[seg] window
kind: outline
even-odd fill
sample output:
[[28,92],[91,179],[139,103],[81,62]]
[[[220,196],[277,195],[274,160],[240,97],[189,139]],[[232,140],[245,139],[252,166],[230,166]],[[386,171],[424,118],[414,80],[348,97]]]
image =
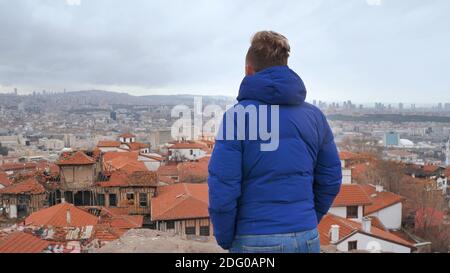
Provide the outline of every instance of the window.
[[175,222],[173,221],[167,221],[166,224],[166,229],[171,230],[175,229]]
[[348,206],[347,209],[347,218],[358,218],[358,206]]
[[196,227],[194,226],[192,227],[186,227],[185,230],[185,234],[188,235],[196,235]]
[[194,151],[192,150],[190,150],[190,155],[193,155],[194,153]]
[[200,229],[200,236],[210,236],[210,227],[208,226],[201,226]]
[[348,244],[348,251],[358,250],[357,249],[357,241],[349,241]]
[[134,197],[134,193],[127,193],[127,204],[130,205],[134,205],[135,198]]
[[148,207],[148,198],[147,193],[140,193],[139,196],[139,201],[140,207],[144,208],[147,207]]
[[105,206],[105,194],[98,194],[97,197],[97,205],[100,206]]
[[116,207],[117,205],[117,195],[115,194],[109,194],[109,206],[112,207]]

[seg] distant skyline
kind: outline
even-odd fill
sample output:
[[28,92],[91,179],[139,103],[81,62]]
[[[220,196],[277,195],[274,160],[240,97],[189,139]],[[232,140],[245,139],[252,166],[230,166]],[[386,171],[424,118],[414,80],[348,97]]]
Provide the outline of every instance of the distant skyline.
[[252,34],[260,30],[275,30],[287,36],[292,46],[290,65],[303,79],[309,92],[308,100],[338,101],[351,100],[356,103],[382,102],[387,103],[429,103],[450,102],[450,33],[450,0],[314,0],[260,1],[256,4],[248,1],[174,0],[157,1],[141,0],[126,1],[118,0],[0,0],[0,92],[13,92],[16,87],[21,94],[37,91],[90,90],[95,89],[129,93],[135,95],[190,94],[236,96],[244,72],[244,59]]

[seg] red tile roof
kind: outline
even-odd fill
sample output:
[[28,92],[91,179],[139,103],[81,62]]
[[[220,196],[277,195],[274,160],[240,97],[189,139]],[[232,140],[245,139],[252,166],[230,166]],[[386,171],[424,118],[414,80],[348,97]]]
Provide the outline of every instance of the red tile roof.
[[126,133],[122,134],[118,137],[123,138],[133,138],[137,137],[133,134],[129,133]]
[[31,177],[22,182],[17,183],[9,186],[3,189],[0,189],[0,194],[41,194],[45,193],[45,189],[42,184],[41,184],[33,177]]
[[362,186],[357,184],[343,184],[340,191],[333,204],[333,207],[354,206],[363,206],[370,205],[372,202],[370,198],[364,190]]
[[206,182],[208,177],[208,170],[209,160],[202,160],[204,161],[194,162],[186,162],[182,163],[177,166],[179,175],[179,181],[185,183],[195,183]]
[[132,151],[139,151],[141,149],[150,148],[150,145],[148,144],[138,142],[135,142],[131,143],[125,143],[125,145],[127,145],[130,149]]
[[103,141],[99,141],[97,145],[97,147],[102,148],[116,148],[120,147],[121,143],[120,141],[110,141],[107,140]]
[[0,253],[41,253],[49,247],[50,243],[46,241],[36,237],[30,234],[22,232],[15,232],[0,241]]
[[368,215],[401,202],[405,200],[405,198],[399,195],[386,191],[380,192],[376,192],[375,186],[369,185],[362,185],[363,189],[370,198],[373,204],[364,206],[364,215]]
[[208,184],[193,184],[181,183],[158,188],[158,195],[151,200],[151,216],[153,221],[164,220],[191,219],[204,218],[209,218],[208,207],[209,202],[208,197]]
[[149,171],[139,171],[131,173],[126,172],[122,171],[114,171],[111,175],[108,181],[97,183],[101,187],[144,187],[156,187],[158,182],[156,173]]
[[0,171],[14,171],[25,170],[36,169],[37,165],[37,163],[31,162],[27,163],[7,163],[0,166]]
[[[30,216],[25,219],[25,225],[40,226],[65,227],[73,227],[94,226],[99,222],[98,218],[87,212],[68,203],[62,203],[52,207],[41,210],[31,214]],[[67,222],[67,214],[68,210],[70,213],[70,223]]]
[[95,164],[95,162],[91,157],[87,156],[84,152],[80,151],[79,151],[74,154],[67,156],[68,157],[63,156],[60,159],[56,164],[60,166],[71,165],[90,165]]
[[327,246],[331,244],[330,231],[332,225],[339,225],[339,240],[342,240],[347,237],[354,233],[362,233],[373,237],[391,242],[411,248],[415,247],[409,242],[395,235],[388,231],[383,230],[377,227],[372,224],[371,233],[367,233],[363,231],[361,223],[343,218],[332,214],[327,214],[322,220],[318,228],[319,229],[321,245]]
[[433,173],[439,170],[440,167],[435,165],[425,165],[423,168],[424,171],[427,172],[431,172]]
[[349,160],[354,158],[357,154],[352,152],[346,151],[341,151],[339,154],[341,160]]
[[170,150],[175,149],[203,149],[207,146],[198,143],[192,142],[178,142],[180,143],[176,143],[170,146],[169,147]]
[[0,171],[0,185],[3,185],[3,187],[7,187],[11,185],[11,182],[8,177],[6,173],[2,171]]
[[104,154],[103,160],[104,170],[109,171],[107,172],[112,172],[116,170],[120,170],[126,172],[130,174],[136,172],[148,171],[148,169],[143,162],[138,160],[138,152],[109,152]]
[[125,157],[129,159],[130,160],[137,160],[138,158],[139,153],[137,152],[130,152],[126,151],[128,152],[107,152],[103,154],[103,161],[106,162],[111,161],[118,158]]
[[165,166],[160,166],[157,171],[158,175],[161,176],[178,176],[178,169],[176,165],[163,165]]

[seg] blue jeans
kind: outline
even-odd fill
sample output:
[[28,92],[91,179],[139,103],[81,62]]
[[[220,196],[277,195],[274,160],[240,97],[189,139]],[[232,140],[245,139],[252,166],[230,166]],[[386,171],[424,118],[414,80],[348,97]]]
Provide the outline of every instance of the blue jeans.
[[284,234],[262,235],[240,235],[236,236],[229,253],[320,253],[320,243],[319,234],[317,228],[312,230],[303,232]]

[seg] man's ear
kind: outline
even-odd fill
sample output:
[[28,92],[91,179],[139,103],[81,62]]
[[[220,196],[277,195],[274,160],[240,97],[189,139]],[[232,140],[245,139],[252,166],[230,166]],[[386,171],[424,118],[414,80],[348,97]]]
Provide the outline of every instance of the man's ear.
[[256,73],[253,67],[254,66],[249,65],[251,64],[246,64],[245,71],[246,76],[251,76],[255,74]]

